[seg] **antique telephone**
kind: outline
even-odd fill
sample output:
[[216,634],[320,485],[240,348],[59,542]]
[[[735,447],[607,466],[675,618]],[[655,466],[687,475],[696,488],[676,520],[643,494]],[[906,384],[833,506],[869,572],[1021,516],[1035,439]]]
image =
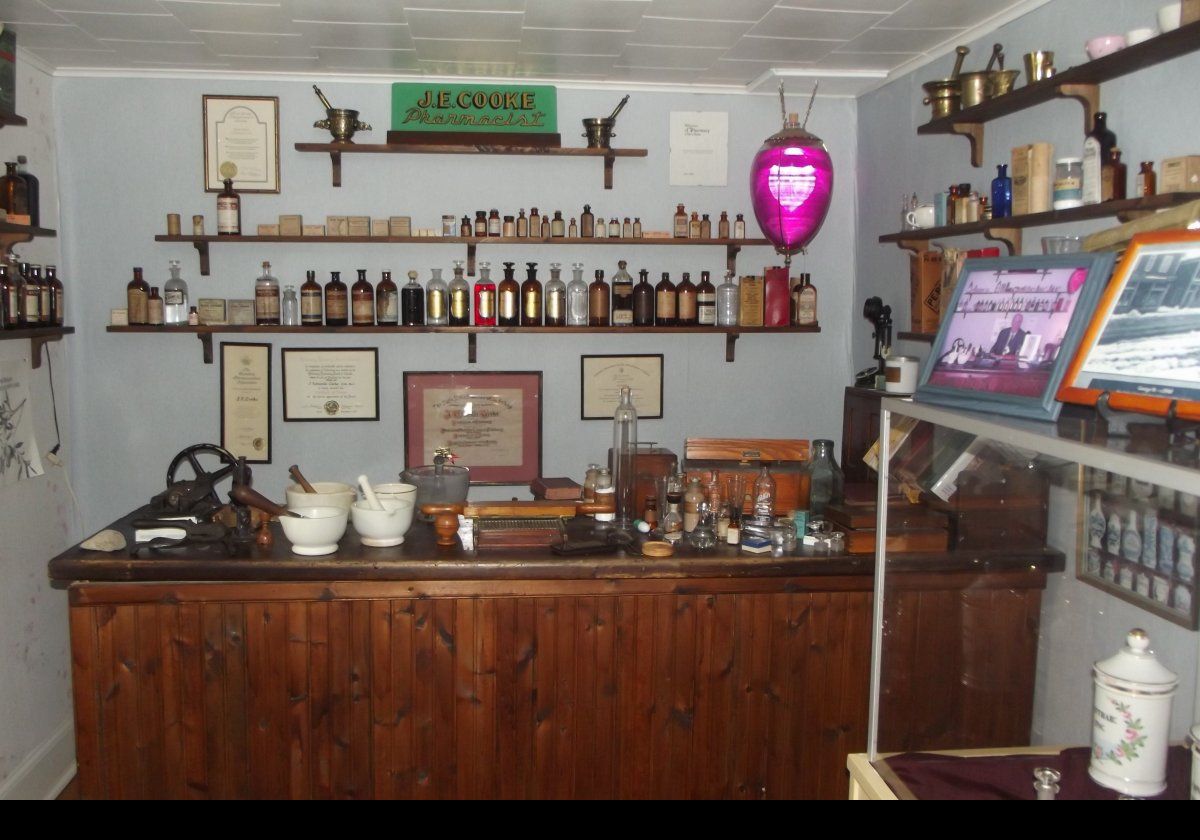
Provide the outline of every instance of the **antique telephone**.
[[863,317],[872,323],[874,328],[874,356],[877,366],[865,368],[856,374],[855,387],[884,390],[886,379],[885,359],[891,354],[892,328],[891,307],[883,304],[881,297],[873,296],[864,301]]

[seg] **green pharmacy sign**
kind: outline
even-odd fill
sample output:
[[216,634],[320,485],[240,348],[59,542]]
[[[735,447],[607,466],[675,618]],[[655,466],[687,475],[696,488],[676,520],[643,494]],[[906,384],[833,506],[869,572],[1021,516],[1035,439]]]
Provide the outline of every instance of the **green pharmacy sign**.
[[394,83],[392,87],[392,130],[396,132],[472,132],[537,134],[557,132],[557,113],[556,90],[553,86],[524,86],[414,83]]

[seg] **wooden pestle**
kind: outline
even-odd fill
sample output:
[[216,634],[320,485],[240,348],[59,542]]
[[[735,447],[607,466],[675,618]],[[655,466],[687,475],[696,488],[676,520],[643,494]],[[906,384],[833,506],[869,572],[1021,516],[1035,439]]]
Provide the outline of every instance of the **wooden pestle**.
[[294,464],[289,469],[289,473],[296,482],[301,486],[305,493],[312,494],[317,492],[302,474],[298,466]]

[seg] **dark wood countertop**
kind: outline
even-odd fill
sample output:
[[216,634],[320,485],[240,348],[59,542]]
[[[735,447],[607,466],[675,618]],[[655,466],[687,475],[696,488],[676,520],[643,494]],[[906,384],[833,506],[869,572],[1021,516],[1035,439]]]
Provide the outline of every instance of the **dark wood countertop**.
[[[80,582],[206,581],[211,582],[288,581],[587,580],[772,577],[857,578],[856,582],[841,580],[836,588],[870,588],[875,564],[874,555],[831,555],[802,546],[788,556],[754,555],[723,545],[707,552],[679,545],[675,556],[664,559],[643,557],[631,550],[606,555],[562,557],[543,549],[463,551],[460,547],[444,549],[435,545],[432,525],[415,521],[402,545],[388,549],[363,546],[351,525],[340,542],[338,554],[308,558],[293,554],[277,523],[271,523],[275,533],[274,546],[267,550],[252,544],[238,547],[232,555],[221,544],[153,552],[143,549],[134,557],[127,551],[107,553],[73,547],[49,561],[49,578],[57,588]],[[1034,570],[1044,573],[1064,570],[1064,554],[1050,549],[1024,549],[894,554],[894,570],[904,572],[990,572]],[[131,544],[134,513],[108,527],[123,532]]]

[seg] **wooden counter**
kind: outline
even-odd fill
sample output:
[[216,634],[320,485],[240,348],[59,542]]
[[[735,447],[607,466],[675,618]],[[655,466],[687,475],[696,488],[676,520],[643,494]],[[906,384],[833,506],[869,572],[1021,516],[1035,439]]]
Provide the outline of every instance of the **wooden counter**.
[[[722,547],[704,555],[686,551],[667,561],[619,555],[562,559],[541,551],[478,553],[436,549],[430,527],[417,523],[399,549],[363,548],[351,528],[332,559],[291,556],[281,534],[270,552],[251,547],[235,556],[204,549],[137,559],[71,549],[50,562],[50,577],[69,591],[79,781],[83,797],[592,798],[632,797],[775,798],[844,796],[846,755],[865,749],[873,577],[871,557],[754,557]],[[905,556],[890,579],[901,593],[889,619],[901,639],[887,665],[901,689],[888,699],[889,731],[905,734],[887,749],[904,749],[908,738],[944,737],[956,745],[1028,741],[1041,593],[1047,572],[1062,570],[1061,554],[1024,551]],[[901,686],[933,680],[946,686],[938,709],[911,708]],[[1012,664],[1002,684],[963,678],[984,663]],[[965,623],[995,642],[986,652],[961,643]]]

